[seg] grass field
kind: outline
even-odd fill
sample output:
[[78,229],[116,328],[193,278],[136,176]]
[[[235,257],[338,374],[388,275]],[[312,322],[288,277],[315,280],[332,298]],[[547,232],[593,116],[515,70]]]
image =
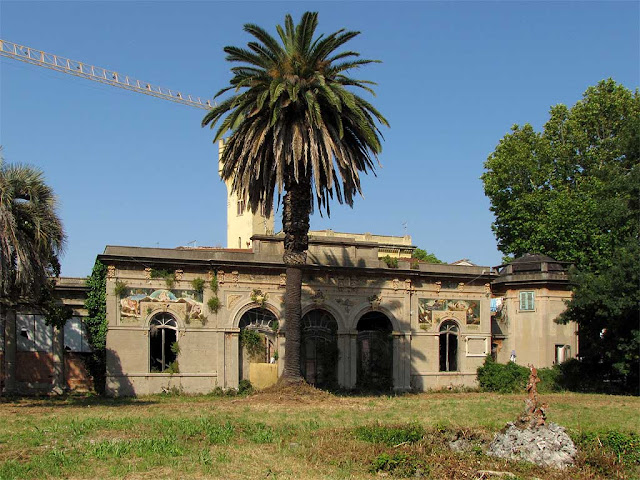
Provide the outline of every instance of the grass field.
[[[581,449],[576,467],[564,472],[486,457],[480,447],[523,408],[523,396],[482,393],[429,393],[391,397],[339,396],[304,388],[297,391],[275,391],[242,397],[189,396],[163,395],[131,399],[107,399],[96,397],[0,399],[0,479],[25,478],[122,478],[135,479],[168,478],[259,478],[268,479],[357,478],[416,476],[453,479],[491,478],[481,470],[510,472],[520,479],[553,479],[640,478],[640,397],[569,394],[553,394],[541,396],[549,404],[548,419],[566,427]],[[468,438],[476,447],[465,453],[454,453],[447,447],[448,440],[458,437]]]

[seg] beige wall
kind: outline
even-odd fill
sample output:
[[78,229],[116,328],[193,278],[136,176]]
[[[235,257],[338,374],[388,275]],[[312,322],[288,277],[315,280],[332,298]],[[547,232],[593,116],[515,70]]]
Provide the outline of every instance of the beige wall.
[[[410,270],[395,270],[381,267],[375,249],[325,245],[323,250],[318,245],[314,255],[326,254],[327,269],[305,274],[303,280],[302,302],[303,314],[316,309],[326,310],[334,317],[338,326],[338,381],[343,387],[350,388],[356,385],[358,320],[369,311],[380,311],[388,317],[393,327],[393,384],[397,390],[436,388],[452,386],[474,385],[476,368],[484,361],[484,350],[490,348],[489,291],[478,275],[484,275],[479,267],[468,267],[468,277],[477,281],[469,285],[459,281],[447,281],[442,268],[430,275]],[[237,388],[239,376],[239,320],[245,312],[259,306],[250,298],[255,288],[267,294],[264,306],[277,317],[282,331],[285,321],[283,317],[285,276],[282,269],[259,263],[217,267],[218,295],[221,305],[217,313],[209,312],[206,304],[212,293],[206,286],[203,301],[204,321],[196,320],[185,323],[185,303],[140,301],[140,315],[134,318],[123,316],[120,311],[120,299],[113,293],[116,281],[125,282],[128,288],[167,289],[163,279],[151,279],[140,265],[146,262],[111,264],[107,284],[107,313],[110,327],[107,338],[108,390],[113,395],[155,393],[177,387],[190,392],[208,392],[217,386]],[[467,325],[452,313],[449,318],[457,318],[460,324],[458,360],[459,369],[456,373],[439,372],[438,326],[447,319],[446,315],[428,329],[421,328],[418,319],[420,298],[471,299],[480,305],[480,325]],[[171,314],[177,319],[180,374],[149,373],[149,321],[160,310]],[[190,289],[193,278],[209,279],[209,267],[184,267],[172,288],[173,292]],[[277,339],[279,359],[277,367],[281,375],[284,355],[284,339],[281,334]],[[363,260],[364,270],[346,269],[331,262],[357,266],[359,260]],[[257,243],[254,248],[268,251],[268,244]],[[467,267],[452,267],[457,276]],[[475,351],[467,352],[467,342],[473,342]],[[477,352],[478,344],[482,344],[482,352]]]
[[[550,367],[555,363],[555,345],[566,345],[570,347],[570,357],[576,357],[578,349],[577,327],[574,323],[566,324],[559,324],[554,321],[566,308],[566,303],[571,297],[571,292],[564,290],[551,290],[547,288],[535,288],[508,289],[504,297],[504,303],[508,320],[507,337],[498,356],[498,362],[508,362],[513,349],[516,354],[516,363],[524,366],[531,364],[539,368]],[[520,311],[520,292],[534,292],[535,302],[535,311]]]

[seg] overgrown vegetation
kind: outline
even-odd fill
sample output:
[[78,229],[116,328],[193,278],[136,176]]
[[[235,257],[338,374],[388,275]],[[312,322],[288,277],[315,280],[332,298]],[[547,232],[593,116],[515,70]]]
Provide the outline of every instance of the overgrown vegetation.
[[370,469],[371,473],[390,475],[394,477],[406,478],[413,477],[424,477],[429,476],[430,469],[424,460],[415,455],[398,452],[399,453],[382,453],[375,458],[372,462]]
[[150,273],[151,279],[164,279],[165,281],[166,288],[170,290],[174,287],[176,279],[175,272],[170,271],[165,269],[158,269],[152,268]]
[[376,423],[377,424],[361,426],[355,429],[354,434],[358,439],[372,443],[382,443],[388,446],[396,446],[402,444],[419,442],[423,438],[425,431],[423,427],[416,423],[401,425],[383,425]]
[[[212,394],[199,396],[180,394],[178,389],[167,388],[167,393],[135,399],[82,396],[37,399],[31,398],[4,399],[0,411],[0,443],[2,450],[0,477],[4,480],[54,478],[142,478],[176,476],[187,479],[216,478],[345,478],[363,480],[379,475],[387,478],[414,477],[457,480],[481,478],[480,470],[508,472],[520,479],[571,480],[638,479],[640,451],[638,447],[640,398],[569,393],[545,395],[550,420],[566,426],[580,449],[576,465],[567,472],[487,457],[481,447],[522,409],[522,396],[487,393],[445,393],[396,396],[358,396],[346,398],[310,390],[292,395],[279,391],[258,393],[244,398],[232,389],[216,389]],[[470,451],[454,452],[447,445],[455,438],[465,438],[474,446]]]
[[118,280],[115,283],[114,290],[114,294],[118,297],[122,297],[126,292],[128,287],[126,283]]
[[382,261],[386,264],[388,268],[397,269],[399,265],[398,262],[398,258],[393,257],[393,258],[388,255],[387,255],[382,258]]
[[106,365],[106,339],[108,324],[106,316],[106,287],[107,267],[98,260],[96,260],[91,274],[87,279],[88,292],[85,304],[88,314],[84,319],[84,323],[87,329],[88,341],[92,350],[89,356],[84,359],[88,370],[93,379],[94,389],[99,393],[104,392]]
[[205,280],[199,277],[197,277],[191,281],[192,288],[197,292],[199,293],[203,293],[205,284]]
[[263,336],[258,331],[248,328],[243,328],[240,333],[240,344],[252,359],[261,359],[265,357],[266,349]]
[[640,329],[637,324],[640,313],[640,242],[640,95],[637,89],[633,92],[610,78],[586,89],[581,100],[571,107],[554,105],[542,132],[536,132],[530,124],[512,126],[512,132],[504,136],[486,162],[482,180],[495,217],[493,226],[502,253],[518,257],[526,253],[541,253],[575,266],[569,271],[574,294],[560,320],[577,322],[579,329],[580,353],[589,376],[597,379],[602,391],[619,390],[637,394],[640,389]]
[[218,297],[216,296],[211,296],[207,302],[207,304],[208,308],[211,313],[217,313],[220,307],[220,302]]
[[[505,364],[495,362],[489,354],[482,365],[477,371],[479,386],[486,391],[505,393],[515,393],[524,391],[530,374],[529,368],[518,365],[513,362],[509,362]],[[548,368],[537,369],[540,382],[537,387],[538,391],[543,393],[564,391],[565,390],[580,391],[579,385],[589,381],[582,376],[586,373],[573,368],[578,362],[575,358],[561,364]]]
[[418,260],[434,264],[443,264],[444,262],[437,258],[435,254],[429,253],[425,250],[416,247],[412,254],[412,258]]

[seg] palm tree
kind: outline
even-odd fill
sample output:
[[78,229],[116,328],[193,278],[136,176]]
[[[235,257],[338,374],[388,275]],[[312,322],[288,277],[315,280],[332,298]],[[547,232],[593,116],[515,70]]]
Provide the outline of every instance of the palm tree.
[[[65,242],[65,236],[61,222],[56,213],[56,199],[51,188],[45,184],[42,172],[29,166],[4,164],[0,156],[0,315],[9,321],[7,313],[15,312],[22,305],[39,308],[49,317],[57,307],[52,299],[52,285],[49,281],[50,277],[60,273],[59,257]],[[6,390],[11,392],[15,367],[15,358],[7,353]],[[16,338],[5,338],[5,345],[15,345]],[[6,332],[15,332],[15,328],[8,328]],[[67,311],[60,315],[69,316]]]
[[50,276],[59,274],[58,256],[61,252],[66,239],[62,225],[56,211],[56,198],[51,188],[45,184],[42,171],[28,166],[4,164],[0,157],[0,303],[5,306],[14,305],[18,303],[37,303],[46,289]]
[[263,204],[267,215],[271,212],[276,188],[283,205],[284,259],[287,277],[285,297],[285,364],[283,381],[300,381],[300,329],[302,266],[306,263],[308,244],[309,218],[314,208],[314,197],[319,211],[330,214],[329,200],[336,196],[338,201],[352,206],[355,192],[361,193],[359,173],[375,169],[374,160],[381,151],[380,132],[376,122],[388,126],[388,122],[371,104],[348,89],[353,86],[374,93],[370,86],[373,82],[349,77],[346,72],[377,61],[358,58],[359,54],[353,51],[335,51],[360,33],[342,29],[326,36],[315,36],[318,19],[317,13],[308,12],[303,14],[299,24],[295,26],[290,15],[286,15],[284,26],[276,26],[281,43],[258,25],[246,24],[243,29],[258,40],[247,43],[248,49],[229,46],[224,48],[228,61],[242,64],[232,68],[233,76],[229,86],[217,93],[216,97],[230,90],[236,92],[210,111],[202,121],[202,126],[219,124],[214,143],[231,131],[222,155],[222,179],[232,181],[232,190],[247,201],[249,208],[255,213]]

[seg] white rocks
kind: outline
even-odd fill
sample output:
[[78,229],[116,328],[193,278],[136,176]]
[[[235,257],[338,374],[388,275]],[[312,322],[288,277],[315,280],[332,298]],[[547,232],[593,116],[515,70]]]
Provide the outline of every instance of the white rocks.
[[507,424],[506,430],[502,433],[498,433],[490,445],[487,454],[493,456],[507,459],[527,461],[542,466],[548,466],[562,469],[574,464],[574,460],[577,450],[572,440],[566,433],[564,428],[556,424],[550,422],[545,425],[537,427],[520,429],[512,423]]

